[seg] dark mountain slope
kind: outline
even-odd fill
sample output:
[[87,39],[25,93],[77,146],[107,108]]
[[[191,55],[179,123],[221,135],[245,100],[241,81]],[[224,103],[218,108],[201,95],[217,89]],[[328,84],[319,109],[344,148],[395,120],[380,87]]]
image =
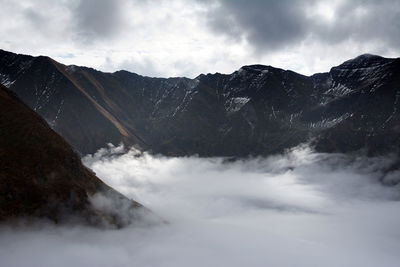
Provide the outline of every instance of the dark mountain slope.
[[[8,86],[43,117],[81,153],[92,153],[109,142],[116,144],[122,142],[167,155],[234,156],[265,155],[278,152],[312,139],[318,151],[345,152],[366,149],[372,154],[394,152],[399,146],[398,116],[400,64],[399,59],[389,59],[371,55],[364,55],[348,61],[326,73],[317,74],[307,77],[294,72],[261,65],[245,66],[231,74],[203,74],[194,79],[180,78],[149,78],[125,71],[104,73],[89,68],[63,65],[47,58],[26,56],[0,51],[0,82]],[[24,80],[28,72],[36,81],[29,86]],[[47,65],[37,65],[36,61],[45,60]]]
[[[2,59],[0,70],[2,74],[3,84],[9,87],[27,104],[38,113],[59,133],[74,147],[83,153],[93,152],[108,142],[117,143],[123,142],[129,145],[136,144],[140,147],[145,147],[144,142],[132,132],[133,126],[128,129],[121,123],[117,112],[113,112],[113,103],[99,104],[97,99],[103,99],[99,92],[103,89],[93,85],[94,89],[82,86],[75,78],[79,78],[79,75],[70,74],[65,66],[47,57],[30,57],[24,56],[20,59],[18,55],[1,51]],[[13,83],[3,82],[12,79]]]
[[330,84],[329,89],[324,92],[321,98],[321,104],[309,112],[305,119],[312,118],[319,121],[335,121],[334,125],[322,130],[317,141],[317,149],[324,151],[335,151],[346,152],[366,148],[370,154],[379,154],[391,152],[397,152],[400,147],[400,116],[399,112],[400,102],[400,59],[388,59],[371,55],[363,55],[352,60],[347,61],[341,65],[333,68],[328,75],[326,75],[322,84]]
[[[62,138],[52,130],[44,120],[20,101],[16,95],[0,84],[0,220],[12,219],[24,216],[46,217],[57,222],[67,220],[73,217],[90,223],[101,224],[105,222],[115,225],[121,226],[138,219],[139,214],[146,211],[141,205],[128,199],[105,184],[81,163],[80,158]],[[92,197],[98,198],[103,196],[106,198],[113,210],[104,210],[96,208],[91,204]]]

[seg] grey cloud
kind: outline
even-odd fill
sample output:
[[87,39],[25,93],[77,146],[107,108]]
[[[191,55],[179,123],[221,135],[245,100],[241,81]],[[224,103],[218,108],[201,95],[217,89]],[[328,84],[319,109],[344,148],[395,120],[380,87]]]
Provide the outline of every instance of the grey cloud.
[[2,5],[6,7],[12,23],[20,31],[26,30],[27,27],[31,27],[34,32],[43,36],[50,45],[61,39],[65,42],[71,39],[78,43],[93,43],[99,39],[102,40],[115,37],[127,28],[127,7],[131,8],[130,4],[134,3],[134,1],[114,0],[81,0],[65,1],[61,0],[21,1],[16,1],[2,0]]
[[357,0],[345,2],[336,9],[336,21],[331,25],[314,25],[314,31],[320,38],[330,42],[339,42],[343,40],[350,39],[359,42],[379,41],[388,47],[395,48],[400,47],[400,2],[391,0],[376,1],[370,0]]
[[35,27],[39,27],[40,28],[46,25],[46,19],[39,13],[34,9],[32,8],[27,8],[23,13],[26,17],[26,19],[32,23]]
[[74,29],[77,35],[75,40],[85,43],[90,43],[96,39],[100,39],[111,38],[117,35],[125,24],[124,1],[118,0],[80,0],[76,6],[72,7],[72,15],[71,20],[75,27]]
[[271,49],[276,49],[289,43],[297,41],[303,37],[306,33],[307,19],[304,17],[302,5],[311,1],[302,1],[234,1],[221,0],[217,8],[210,10],[208,17],[211,28],[219,32],[224,33],[236,39],[245,38],[253,45],[267,47]]
[[241,0],[235,1],[219,0],[215,8],[209,10],[207,18],[210,29],[230,37],[234,40],[246,39],[254,48],[269,51],[277,50],[295,45],[308,38],[318,42],[326,42],[333,44],[350,39],[357,42],[379,41],[391,48],[397,49],[400,43],[400,2],[395,0],[385,0],[381,1],[365,0],[348,1],[338,2],[335,11],[335,19],[330,23],[317,16],[310,15],[310,11],[322,2],[330,3],[324,0],[286,1],[249,1]]

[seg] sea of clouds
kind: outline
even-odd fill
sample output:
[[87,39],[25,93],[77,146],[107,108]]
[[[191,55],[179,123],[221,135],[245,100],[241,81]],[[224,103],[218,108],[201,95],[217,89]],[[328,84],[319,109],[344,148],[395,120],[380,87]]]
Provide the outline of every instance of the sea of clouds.
[[101,179],[127,196],[138,201],[169,222],[155,226],[135,226],[117,230],[96,229],[77,226],[56,227],[48,224],[39,224],[35,227],[17,228],[4,227],[0,229],[0,266],[14,267],[35,266],[97,266],[136,266],[140,267],[175,266],[325,266],[355,266],[398,267],[400,260],[400,187],[386,185],[396,183],[400,176],[398,171],[387,172],[393,159],[316,153],[306,146],[300,146],[282,155],[234,161],[222,158],[179,157],[175,158],[151,155],[134,150],[126,151],[121,147],[110,146],[82,159],[87,166],[94,170]]

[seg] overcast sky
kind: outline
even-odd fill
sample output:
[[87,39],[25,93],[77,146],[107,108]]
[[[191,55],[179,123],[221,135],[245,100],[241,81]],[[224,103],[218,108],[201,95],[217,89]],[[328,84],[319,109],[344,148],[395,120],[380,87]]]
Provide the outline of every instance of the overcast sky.
[[144,75],[153,76],[183,76],[194,77],[201,73],[230,73],[244,65],[251,64],[265,64],[292,70],[308,75],[313,73],[326,71],[343,61],[363,53],[372,53],[390,57],[400,57],[400,0],[332,0],[328,1],[308,0],[279,1],[265,0],[238,0],[234,1],[222,0],[156,0],[152,1],[124,0],[0,0],[0,48],[14,52],[35,55],[47,55],[63,63],[89,66],[100,70],[113,72],[121,68]]

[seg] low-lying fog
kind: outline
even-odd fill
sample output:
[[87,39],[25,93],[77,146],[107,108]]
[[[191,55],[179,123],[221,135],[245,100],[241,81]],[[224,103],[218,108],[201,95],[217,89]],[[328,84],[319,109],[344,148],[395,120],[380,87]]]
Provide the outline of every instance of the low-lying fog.
[[33,229],[0,228],[0,266],[42,266],[106,266],[149,266],[153,267],[162,266],[241,266],[355,266],[398,267],[400,262],[400,189],[396,187],[384,186],[380,181],[390,182],[399,178],[399,172],[393,172],[385,175],[384,170],[390,163],[390,159],[377,158],[371,159],[312,153],[308,147],[299,147],[284,155],[233,162],[218,158],[201,159],[194,157],[178,158],[156,157],[147,154],[139,155],[135,150],[122,154],[122,148],[110,147],[84,159],[85,164],[94,170],[101,179],[124,194],[142,203],[167,220],[170,224],[148,227],[132,227],[120,230],[102,230],[78,227],[55,227],[47,225]]

